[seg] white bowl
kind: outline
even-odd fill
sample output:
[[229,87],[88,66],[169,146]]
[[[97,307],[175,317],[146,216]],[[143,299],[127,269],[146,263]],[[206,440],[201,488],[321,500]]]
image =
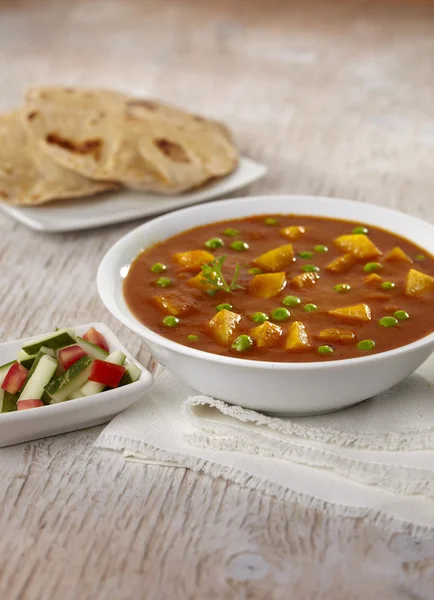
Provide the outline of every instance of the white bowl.
[[317,362],[303,363],[292,362],[280,363],[248,360],[216,355],[178,344],[156,333],[138,321],[128,308],[122,294],[122,282],[132,261],[141,250],[190,228],[218,221],[267,213],[314,215],[351,220],[385,228],[418,244],[434,254],[434,226],[405,214],[378,206],[353,201],[307,196],[262,196],[215,202],[174,212],[141,225],[122,238],[107,252],[100,265],[97,277],[98,291],[104,303],[114,316],[144,339],[156,359],[182,380],[199,392],[251,409],[296,416],[338,410],[373,396],[391,387],[409,375],[429,357],[434,348],[434,333],[403,347],[373,355],[324,363]]
[[[140,368],[141,376],[139,380],[129,385],[103,392],[95,395],[33,409],[0,414],[0,447],[76,430],[97,425],[109,421],[112,417],[140,399],[143,394],[153,383],[153,376],[132,357],[113,332],[105,325],[101,323],[91,323],[73,328],[79,336],[86,332],[90,327],[94,327],[104,335],[111,351],[120,350],[127,356],[127,360]],[[27,341],[40,337],[40,334],[29,338],[7,342],[0,344],[0,365],[16,359],[18,352]]]

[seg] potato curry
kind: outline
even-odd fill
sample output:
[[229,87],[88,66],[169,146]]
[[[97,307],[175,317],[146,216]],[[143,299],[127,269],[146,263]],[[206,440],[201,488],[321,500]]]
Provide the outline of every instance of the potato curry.
[[201,226],[179,234],[144,251],[133,262],[124,281],[124,295],[129,308],[140,321],[154,331],[178,343],[216,354],[256,360],[303,362],[353,358],[386,351],[412,342],[434,331],[434,260],[426,251],[409,241],[383,229],[347,221],[307,216],[263,215]]

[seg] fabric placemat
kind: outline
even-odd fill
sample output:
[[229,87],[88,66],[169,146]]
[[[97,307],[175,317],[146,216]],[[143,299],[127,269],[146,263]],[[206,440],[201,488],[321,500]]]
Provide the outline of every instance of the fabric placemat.
[[138,462],[188,468],[232,481],[290,501],[294,501],[342,516],[359,516],[398,530],[408,530],[417,535],[434,533],[434,354],[417,372],[387,392],[345,410],[318,416],[298,418],[275,418],[200,395],[162,368],[157,370],[155,384],[141,400],[119,415],[103,430],[96,443],[98,447],[121,451],[126,459]]

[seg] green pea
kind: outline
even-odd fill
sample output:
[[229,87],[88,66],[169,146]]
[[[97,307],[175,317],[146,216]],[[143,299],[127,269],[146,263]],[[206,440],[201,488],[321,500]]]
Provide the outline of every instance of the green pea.
[[423,254],[419,254],[415,256],[415,260],[418,261],[422,261],[426,260],[426,258]]
[[361,226],[357,226],[359,227],[355,227],[352,232],[354,234],[367,234],[368,232],[368,228]]
[[160,287],[170,287],[172,284],[172,280],[168,277],[161,277],[156,280],[156,285]]
[[231,237],[235,237],[239,235],[240,233],[241,232],[237,229],[231,228],[226,228],[223,233],[225,235]]
[[318,347],[318,353],[325,355],[330,354],[332,354],[334,350],[333,349],[331,346],[327,345],[323,345]]
[[217,294],[219,290],[217,289],[210,289],[212,290],[207,290],[207,294],[212,297],[216,295]]
[[386,289],[392,289],[396,287],[396,284],[392,282],[388,281],[386,281],[381,283],[381,288]]
[[268,217],[264,219],[264,224],[270,226],[274,226],[279,224],[279,220],[276,218],[272,217]]
[[291,315],[290,311],[285,308],[279,307],[281,308],[277,308],[272,311],[271,316],[273,320],[281,321],[285,321],[289,319]]
[[231,348],[239,352],[242,352],[247,350],[253,346],[253,340],[247,335],[239,335],[234,341]]
[[316,311],[318,307],[315,304],[311,303],[307,303],[303,308],[304,311],[307,312],[312,312]]
[[254,275],[258,274],[262,274],[263,271],[259,268],[255,267],[253,267],[248,270],[248,274]]
[[216,306],[216,308],[217,311],[220,311],[224,309],[226,310],[230,310],[232,309],[232,305],[228,303],[222,303]]
[[224,241],[220,238],[214,237],[216,238],[211,238],[204,243],[205,247],[209,249],[216,249],[224,246]]
[[379,320],[379,324],[383,327],[388,328],[396,326],[398,324],[398,320],[394,317],[388,316],[384,317],[383,317]]
[[320,271],[320,268],[314,265],[308,264],[306,265],[304,265],[300,268],[305,272],[316,272]]
[[164,325],[165,325],[168,327],[175,327],[178,325],[179,321],[180,320],[176,317],[171,315],[170,316],[166,316],[163,320]]
[[324,245],[318,245],[314,246],[314,251],[318,253],[324,253],[328,251],[328,247]]
[[245,251],[249,249],[249,245],[245,242],[238,240],[231,243],[231,248],[236,251],[239,252]]
[[188,341],[193,342],[197,342],[199,339],[199,337],[200,336],[191,334],[187,336]]
[[260,324],[264,323],[264,322],[269,320],[269,318],[267,314],[262,312],[257,312],[253,314],[251,318],[253,322]]
[[162,263],[158,262],[153,265],[152,266],[150,270],[154,273],[160,273],[165,271],[167,267]]
[[376,345],[374,341],[369,339],[365,340],[363,340],[359,342],[358,341],[357,347],[359,350],[364,351],[368,351],[374,349]]
[[409,319],[410,316],[406,311],[402,310],[397,310],[394,314],[395,318],[401,321],[401,320],[405,320]]
[[308,259],[312,258],[313,254],[313,252],[309,251],[302,251],[298,253],[299,258]]
[[351,290],[351,286],[348,284],[342,283],[344,284],[335,284],[337,285],[333,286],[333,290],[339,293],[345,293]]
[[282,304],[292,307],[299,305],[301,303],[301,299],[297,297],[292,295],[288,295],[282,300]]
[[369,273],[374,272],[381,269],[382,267],[382,265],[380,263],[376,262],[369,262],[364,265],[363,268],[364,271]]

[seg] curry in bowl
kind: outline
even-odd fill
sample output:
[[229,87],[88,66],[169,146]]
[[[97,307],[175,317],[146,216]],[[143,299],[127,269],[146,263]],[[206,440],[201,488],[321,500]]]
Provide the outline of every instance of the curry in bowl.
[[175,342],[211,353],[247,359],[282,362],[307,362],[354,358],[389,350],[414,342],[434,331],[434,259],[423,249],[407,240],[380,228],[347,221],[319,217],[282,215],[263,215],[204,225],[179,234],[147,249],[134,260],[124,281],[124,297],[131,311],[145,326]]

